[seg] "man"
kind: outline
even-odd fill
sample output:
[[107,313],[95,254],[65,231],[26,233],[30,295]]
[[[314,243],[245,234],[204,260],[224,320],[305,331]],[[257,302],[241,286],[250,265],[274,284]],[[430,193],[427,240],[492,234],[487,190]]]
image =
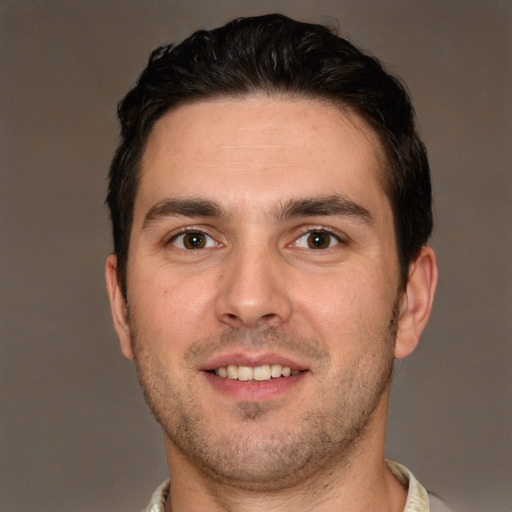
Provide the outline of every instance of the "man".
[[114,322],[124,356],[135,361],[145,398],[163,429],[170,479],[157,489],[147,511],[295,511],[406,512],[431,510],[427,493],[406,468],[384,459],[385,428],[393,361],[413,353],[430,313],[437,279],[435,255],[427,244],[432,228],[430,176],[426,152],[415,131],[412,106],[400,82],[383,71],[380,64],[322,26],[299,23],[279,15],[236,20],[217,30],[197,32],[179,46],[156,49],[136,86],[118,107],[123,136],[111,167],[108,199],[113,225],[115,252],[106,262],[106,276]]

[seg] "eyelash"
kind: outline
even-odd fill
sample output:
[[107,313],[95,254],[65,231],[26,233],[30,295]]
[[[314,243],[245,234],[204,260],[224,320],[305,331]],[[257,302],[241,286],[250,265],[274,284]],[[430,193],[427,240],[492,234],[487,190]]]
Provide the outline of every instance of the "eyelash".
[[[327,229],[316,226],[308,226],[303,228],[293,241],[286,247],[297,247],[303,249],[317,251],[325,251],[333,248],[340,244],[347,245],[348,241],[343,237]],[[200,228],[188,227],[179,232],[174,234],[165,241],[165,245],[173,245],[179,249],[187,251],[191,251],[211,248],[216,246],[220,247],[224,245],[216,240],[216,239]],[[300,247],[296,244],[302,237],[313,234],[317,234],[329,237],[329,245],[326,247]],[[198,247],[184,247],[184,236],[195,234],[206,238],[205,245]],[[176,243],[182,237],[180,246]],[[331,245],[333,239],[337,243]]]
[[[215,245],[219,246],[223,245],[217,242],[216,242],[215,238],[210,235],[203,230],[190,227],[192,228],[187,228],[179,232],[174,234],[166,241],[165,245],[173,245],[180,249],[190,251],[207,248],[209,248]],[[198,247],[189,247],[191,248],[184,247],[184,237],[188,235],[195,235],[193,234],[199,235],[208,239],[214,242],[214,244]],[[182,247],[180,247],[175,243],[182,237]],[[210,242],[206,241],[205,243],[207,244]]]
[[[316,251],[323,251],[327,250],[332,249],[336,246],[342,244],[346,245],[347,243],[346,239],[335,233],[330,230],[316,226],[308,226],[303,229],[301,233],[295,239],[290,245],[294,246],[298,246],[297,243],[300,239],[308,235],[317,234],[329,237],[329,245],[326,247],[300,247],[298,248],[308,249]],[[331,245],[333,239],[336,243],[333,245]]]

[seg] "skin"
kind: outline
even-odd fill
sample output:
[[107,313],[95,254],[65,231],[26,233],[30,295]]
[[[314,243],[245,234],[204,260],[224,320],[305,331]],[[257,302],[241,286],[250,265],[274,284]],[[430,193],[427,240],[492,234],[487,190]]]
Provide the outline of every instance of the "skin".
[[[147,144],[135,206],[127,269],[127,305],[117,279],[115,255],[107,259],[106,275],[114,322],[124,356],[135,360],[146,399],[163,428],[172,489],[166,510],[209,511],[304,510],[403,511],[406,493],[384,464],[385,430],[390,377],[394,358],[406,357],[414,350],[430,313],[437,277],[435,256],[426,246],[411,267],[407,290],[398,290],[399,272],[391,207],[377,179],[385,162],[374,132],[354,113],[314,101],[253,96],[248,99],[226,99],[195,103],[172,111],[157,122]],[[225,380],[209,371],[229,363],[253,365],[279,362],[301,371],[298,375],[261,384]]]

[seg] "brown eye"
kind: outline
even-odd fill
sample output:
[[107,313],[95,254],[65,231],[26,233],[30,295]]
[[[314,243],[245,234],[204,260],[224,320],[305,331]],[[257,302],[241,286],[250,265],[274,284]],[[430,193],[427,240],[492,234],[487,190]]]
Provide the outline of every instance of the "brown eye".
[[184,246],[188,249],[198,249],[203,248],[206,244],[206,237],[201,233],[189,233],[183,236],[183,242]]
[[321,232],[311,232],[307,238],[308,247],[314,249],[324,249],[329,247],[331,243],[331,235]]
[[215,246],[215,242],[210,236],[205,233],[198,231],[199,232],[193,231],[181,234],[173,239],[172,244],[180,249],[193,250],[201,249]]
[[314,249],[318,250],[330,248],[340,243],[340,239],[335,235],[327,231],[316,230],[318,231],[310,231],[304,234],[297,239],[294,245],[297,247],[307,249]]

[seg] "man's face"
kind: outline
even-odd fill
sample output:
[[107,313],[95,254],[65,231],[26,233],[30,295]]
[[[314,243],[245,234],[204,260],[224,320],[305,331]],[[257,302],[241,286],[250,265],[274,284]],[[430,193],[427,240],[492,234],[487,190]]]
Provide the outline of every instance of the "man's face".
[[401,296],[398,292],[398,265],[391,207],[378,182],[384,159],[375,135],[357,115],[314,101],[258,97],[194,103],[170,112],[156,123],[143,158],[140,184],[135,204],[127,271],[128,319],[118,330],[125,356],[134,357],[147,400],[165,430],[168,453],[192,464],[216,479],[248,487],[280,486],[318,470],[336,459],[346,460],[355,448],[363,449],[384,432],[387,396]]

